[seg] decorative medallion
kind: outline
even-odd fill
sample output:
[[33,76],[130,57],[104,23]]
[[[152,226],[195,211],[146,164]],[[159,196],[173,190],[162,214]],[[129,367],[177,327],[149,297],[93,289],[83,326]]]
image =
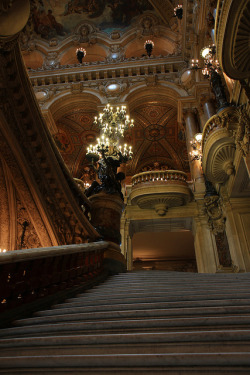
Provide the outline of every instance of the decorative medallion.
[[145,138],[150,141],[157,141],[165,137],[166,133],[165,129],[163,126],[156,124],[151,124],[145,129],[144,134]]

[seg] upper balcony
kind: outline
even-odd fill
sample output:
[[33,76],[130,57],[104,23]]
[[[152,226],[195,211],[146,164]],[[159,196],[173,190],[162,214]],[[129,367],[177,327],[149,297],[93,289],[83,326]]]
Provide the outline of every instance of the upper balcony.
[[227,107],[209,119],[206,124],[203,130],[202,144],[203,160],[203,170],[207,179],[213,183],[225,183],[230,175],[234,174],[235,167],[234,162],[236,146],[238,141],[241,142],[244,134],[244,124],[242,121],[241,109],[234,107]]
[[183,171],[169,170],[160,170],[156,171],[149,171],[136,174],[132,179],[132,188],[130,196],[132,205],[137,205],[143,209],[154,209],[158,215],[163,216],[167,213],[168,208],[182,206],[191,201],[192,197],[192,193],[187,182],[187,176]]

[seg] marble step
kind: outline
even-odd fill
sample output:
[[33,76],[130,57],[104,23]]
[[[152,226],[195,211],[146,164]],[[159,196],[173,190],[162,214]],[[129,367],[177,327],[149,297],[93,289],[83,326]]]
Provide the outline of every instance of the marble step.
[[249,289],[243,292],[239,289],[236,294],[236,292],[232,292],[229,290],[214,292],[208,291],[205,293],[196,292],[192,291],[187,291],[184,293],[180,291],[172,291],[168,293],[164,292],[153,291],[149,293],[146,291],[142,293],[127,292],[127,294],[118,293],[114,292],[113,294],[106,294],[100,293],[91,295],[87,294],[68,299],[67,302],[80,302],[86,299],[88,301],[95,301],[104,300],[108,301],[120,299],[122,298],[124,300],[134,298],[136,302],[137,298],[143,298],[147,300],[151,300],[151,298],[164,297],[166,301],[178,301],[190,299],[192,300],[209,299],[229,298],[231,299],[240,298],[246,298],[250,299],[250,291]]
[[201,316],[205,315],[209,316],[242,314],[250,316],[250,305],[246,306],[232,306],[200,307],[178,308],[158,308],[138,310],[136,305],[132,305],[130,310],[124,310],[100,311],[94,310],[90,312],[74,312],[74,308],[71,313],[57,314],[57,310],[53,310],[54,313],[50,315],[46,315],[19,320],[12,323],[15,325],[28,325],[41,324],[65,322],[74,322],[81,321],[115,319],[117,320],[122,319],[155,318],[173,317]]
[[[146,302],[142,303],[138,302],[136,303],[136,310],[153,309],[166,309],[177,308],[212,307],[220,307],[243,306],[250,306],[250,299],[240,299],[232,300],[229,299],[225,300],[210,300],[193,301],[171,302]],[[73,313],[77,313],[97,311],[99,312],[106,311],[123,310],[128,310],[132,309],[135,305],[133,302],[127,303],[110,303],[109,305],[106,299],[105,304],[101,303],[94,305],[86,305],[84,300],[81,304],[75,305],[77,304],[57,305],[57,309],[55,306],[49,310],[40,311],[34,314],[34,316],[50,316],[55,314],[59,315]]]
[[148,293],[146,294],[161,293],[167,293],[171,294],[178,293],[183,295],[185,293],[199,292],[201,294],[206,294],[207,292],[216,293],[224,291],[233,294],[237,292],[237,291],[242,292],[249,292],[250,284],[246,286],[236,285],[235,284],[222,287],[217,285],[218,286],[209,286],[211,285],[201,286],[197,285],[193,287],[191,287],[187,284],[178,287],[170,286],[163,287],[161,288],[157,286],[155,287],[148,287],[144,285],[140,288],[129,288],[125,287],[119,288],[115,286],[108,289],[100,288],[97,290],[93,290],[78,294],[76,297],[86,295],[98,296],[102,294],[117,294],[115,295],[122,294],[127,295],[128,292],[136,294],[143,294]]
[[155,301],[175,302],[186,301],[201,301],[205,299],[208,300],[219,300],[228,299],[232,300],[241,299],[250,300],[250,293],[249,291],[246,293],[238,293],[233,295],[229,293],[217,294],[211,294],[209,293],[205,295],[203,294],[190,294],[185,293],[185,295],[174,294],[156,293],[148,295],[146,294],[141,295],[129,293],[129,295],[121,298],[120,294],[116,295],[113,294],[109,296],[102,296],[99,298],[93,297],[89,294],[84,294],[80,297],[78,297],[67,299],[63,304],[53,306],[67,306],[68,304],[72,304],[76,306],[80,304],[88,305],[91,304],[96,305],[103,304],[107,303],[107,301],[115,303],[119,302],[122,303],[130,303],[139,301],[144,302],[156,300]]
[[55,371],[61,374],[72,373],[77,372],[81,374],[84,368],[91,373],[95,370],[101,369],[104,370],[115,369],[117,374],[124,373],[123,369],[135,371],[141,371],[141,375],[145,373],[143,369],[150,369],[155,371],[155,368],[167,371],[176,368],[184,370],[192,370],[193,367],[200,370],[200,374],[203,374],[202,368],[209,369],[214,375],[213,369],[225,369],[229,367],[234,368],[234,374],[237,374],[238,368],[241,367],[250,372],[250,358],[249,353],[242,352],[240,353],[220,353],[178,353],[166,354],[162,353],[152,354],[148,353],[140,354],[126,354],[114,355],[110,354],[102,355],[58,355],[50,356],[2,357],[0,363],[0,368],[2,372],[8,369],[9,373],[14,374],[16,370],[20,371],[25,370],[34,374],[36,373],[36,369],[41,372],[44,368],[44,373],[49,374]]
[[250,315],[246,315],[236,314],[238,315],[214,316],[209,316],[205,315],[201,317],[185,317],[161,318],[151,319],[143,317],[142,319],[114,320],[101,320],[81,322],[68,322],[48,324],[41,324],[13,327],[0,330],[0,337],[4,337],[37,336],[47,336],[53,334],[59,335],[72,334],[83,334],[114,333],[121,332],[125,333],[138,332],[167,332],[175,330],[181,331],[196,330],[209,330],[234,329],[239,330],[248,329],[250,325]]
[[22,356],[31,355],[53,355],[57,354],[62,355],[73,354],[77,355],[86,354],[142,354],[146,352],[155,353],[173,353],[226,352],[238,352],[242,351],[250,353],[250,330],[242,331],[243,330],[228,331],[219,331],[182,332],[164,333],[140,333],[126,334],[122,333],[118,334],[62,336],[36,337],[32,338],[6,339],[0,340],[0,357],[14,355]]

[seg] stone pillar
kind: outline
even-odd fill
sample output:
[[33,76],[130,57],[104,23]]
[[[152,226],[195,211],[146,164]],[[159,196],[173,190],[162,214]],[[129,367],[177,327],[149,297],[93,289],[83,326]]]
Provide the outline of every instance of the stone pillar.
[[202,131],[206,123],[212,116],[216,114],[216,110],[214,102],[211,100],[207,100],[203,105],[203,116],[201,118],[201,125]]
[[104,192],[100,192],[100,193],[90,196],[89,199],[91,202],[91,223],[102,236],[103,240],[108,241],[110,245],[103,255],[105,259],[104,264],[105,268],[112,274],[126,271],[126,263],[124,255],[121,252],[120,246],[121,242],[120,225],[121,215],[124,208],[124,204],[119,194],[108,194]]
[[205,189],[204,183],[204,179],[202,173],[201,166],[201,162],[198,160],[191,161],[190,151],[191,153],[193,149],[191,143],[195,135],[196,134],[200,132],[199,128],[197,123],[196,116],[193,109],[187,109],[185,110],[184,111],[184,115],[186,126],[186,139],[187,149],[189,160],[191,176],[194,182],[194,185],[195,193],[204,193]]
[[223,197],[223,208],[226,219],[225,224],[228,242],[233,265],[234,271],[249,272],[250,270],[250,261],[249,246],[248,246],[250,238],[250,215],[249,206],[250,200],[245,198],[243,203],[240,197],[233,200],[233,204],[227,197]]
[[194,218],[193,227],[194,243],[196,256],[197,268],[199,273],[215,273],[217,270],[218,263],[216,246],[215,241],[208,225],[207,218],[202,215]]

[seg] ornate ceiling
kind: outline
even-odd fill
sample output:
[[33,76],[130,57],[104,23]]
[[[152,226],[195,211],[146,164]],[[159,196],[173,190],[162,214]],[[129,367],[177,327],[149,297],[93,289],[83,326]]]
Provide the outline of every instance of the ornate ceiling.
[[[133,160],[127,164],[127,181],[133,175],[144,170],[165,168],[180,170],[189,173],[189,168],[184,129],[178,111],[176,99],[188,94],[179,84],[181,71],[186,66],[184,61],[183,34],[179,20],[174,17],[173,10],[175,3],[168,0],[163,3],[164,22],[161,17],[159,2],[143,0],[130,2],[123,0],[83,0],[75,1],[31,0],[31,15],[27,26],[20,38],[24,60],[28,69],[40,106],[50,128],[53,132],[54,140],[73,176],[81,179],[89,167],[85,156],[87,146],[95,141],[98,135],[98,129],[93,123],[94,118],[107,102],[127,104],[131,116],[135,122],[135,128],[125,134],[125,142],[132,145],[134,154]],[[79,46],[87,49],[87,55],[82,65],[77,62],[75,51]],[[152,57],[148,58],[143,46],[146,39],[152,39],[155,44]],[[116,84],[117,90],[109,90],[110,84]],[[91,178],[95,177],[92,170]]]

